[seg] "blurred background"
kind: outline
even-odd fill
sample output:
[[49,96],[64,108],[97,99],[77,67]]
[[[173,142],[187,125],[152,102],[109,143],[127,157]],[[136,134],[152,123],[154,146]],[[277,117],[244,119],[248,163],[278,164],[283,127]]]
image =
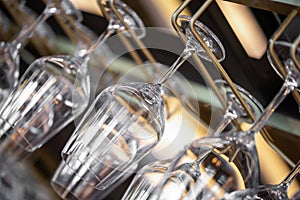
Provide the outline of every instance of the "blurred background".
[[[245,88],[257,98],[265,107],[278,91],[283,81],[276,73],[268,61],[266,52],[268,40],[283,21],[292,8],[300,6],[299,2],[289,0],[282,2],[261,1],[241,0],[225,1],[217,0],[206,10],[199,20],[210,28],[221,39],[226,51],[226,59],[221,63],[234,82]],[[278,148],[282,150],[294,163],[300,159],[300,121],[299,108],[292,95],[289,95],[272,117],[268,124],[267,129],[271,134],[272,139]],[[60,160],[60,153],[67,140],[74,129],[75,125],[71,124],[44,146],[32,154],[24,161],[24,165],[31,169],[37,180],[44,184],[46,189],[52,194],[49,182]],[[183,1],[177,0],[123,0],[134,10],[139,14],[147,27],[159,27],[172,29],[171,20],[171,15]],[[258,136],[258,146],[262,172],[262,182],[271,184],[278,183],[288,172],[290,167]],[[95,0],[72,0],[75,6],[83,12],[83,24],[99,35],[106,29],[108,22],[102,15]],[[57,53],[67,53],[71,51],[73,46],[62,29],[57,24],[55,17],[47,21],[56,36]],[[188,62],[178,71],[197,88],[206,83],[194,66]],[[31,41],[21,52],[21,60],[23,72],[34,59],[48,53],[35,50],[35,45]],[[6,34],[1,34],[1,40],[10,40],[20,28],[19,23],[1,1],[0,8],[9,17],[12,24]],[[211,122],[211,110],[208,106],[204,95],[197,95],[201,116],[199,116],[204,127]],[[170,65],[178,55],[173,53],[156,49],[150,49],[156,60],[166,65]],[[299,32],[300,18],[298,17],[286,31],[284,35],[285,39],[294,38]],[[41,13],[44,7],[44,2],[40,0],[27,0],[26,5],[37,13]],[[116,189],[107,199],[120,199],[130,182],[129,178],[124,184]],[[194,14],[204,1],[200,0],[194,0],[185,12],[189,15]],[[183,46],[180,40],[174,36],[174,40],[170,39],[170,42],[174,42],[180,52]],[[160,157],[149,156],[145,163]],[[128,63],[120,61],[119,65],[125,65]],[[295,185],[294,192],[300,189]],[[1,27],[3,33],[5,27]]]

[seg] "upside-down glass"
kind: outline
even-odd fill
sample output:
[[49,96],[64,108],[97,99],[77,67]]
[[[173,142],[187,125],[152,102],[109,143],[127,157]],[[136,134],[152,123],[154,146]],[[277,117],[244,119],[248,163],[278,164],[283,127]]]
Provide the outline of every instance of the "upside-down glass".
[[[281,90],[276,96],[263,113],[255,122],[250,129],[244,132],[239,132],[235,131],[226,133],[222,132],[220,136],[213,136],[197,140],[189,147],[195,152],[199,152],[208,147],[210,153],[206,155],[200,154],[201,157],[193,163],[184,164],[168,174],[161,184],[156,186],[156,190],[152,194],[149,199],[169,199],[170,195],[174,199],[220,199],[229,194],[234,188],[228,188],[229,183],[225,181],[228,173],[211,168],[203,171],[202,161],[216,159],[217,157],[226,158],[225,165],[229,164],[228,160],[231,160],[231,155],[227,153],[228,147],[232,147],[231,152],[236,153],[234,152],[238,149],[239,154],[235,155],[234,163],[230,163],[237,166],[233,168],[238,170],[239,176],[244,183],[246,187],[257,187],[259,184],[259,173],[257,152],[256,151],[254,137],[257,132],[262,128],[272,113],[288,93],[294,89],[299,81],[299,74],[291,59],[285,60],[288,76]],[[223,178],[215,180],[212,183],[206,173],[218,177],[223,177]],[[257,192],[256,190],[249,190],[250,192],[248,198],[254,198],[250,195]],[[216,154],[212,159],[208,159],[208,155],[212,154]],[[222,183],[223,181],[225,188],[213,183]],[[289,52],[288,50],[286,55],[282,56],[288,58]],[[237,195],[243,195],[243,192],[238,192]],[[285,195],[286,193],[282,192],[277,195]],[[283,190],[280,186],[276,191]],[[281,45],[284,44],[280,42],[275,45]],[[233,196],[233,199],[237,199],[238,196]],[[235,179],[230,178],[232,182]],[[298,57],[299,59],[299,52],[297,52]],[[209,182],[208,187],[205,185]],[[171,192],[175,190],[178,192]]]
[[276,185],[260,185],[260,186],[256,188],[252,188],[244,190],[241,190],[235,191],[224,197],[223,200],[243,200],[250,199],[271,200],[286,200],[290,199],[287,192],[289,187],[295,179],[299,174],[300,170],[300,160],[296,165],[284,179],[282,182]]
[[[162,192],[160,199],[164,199],[168,192],[170,192],[170,181],[177,192],[172,194],[172,199],[182,199],[187,192],[191,196],[190,190],[194,190],[193,193],[194,198],[220,198],[225,194],[233,191],[239,188],[243,188],[244,184],[241,176],[234,166],[229,163],[217,154],[213,152],[205,157],[200,154],[204,152],[200,149],[194,148],[192,144],[183,155],[179,154],[181,160],[185,159],[185,162],[181,162],[181,166],[176,162],[176,168],[170,170],[170,174],[166,173],[166,169],[170,167],[166,163],[164,170],[156,171],[156,175],[160,180],[154,182],[150,180],[157,178],[153,174],[151,177],[147,175],[157,168],[161,168],[161,163],[158,162],[148,166],[139,171],[124,195],[122,199],[134,199],[138,197],[138,199],[150,199],[151,193],[156,192]],[[214,135],[218,135],[233,119],[240,118],[248,123],[250,122],[249,118],[226,82],[221,80],[215,80],[216,83],[220,90],[224,91],[227,98],[228,107],[225,112],[223,119],[212,133]],[[238,90],[256,116],[260,115],[263,108],[257,100],[245,90],[239,86],[235,85]],[[193,184],[197,183],[200,184],[198,180],[205,179],[201,183],[203,188],[197,190],[193,189]],[[190,181],[186,182],[178,174],[185,174],[185,178],[189,177]],[[218,190],[212,191],[205,189],[211,187],[220,189]],[[183,158],[189,157],[187,155],[191,158],[188,160]],[[195,171],[202,172],[197,175]],[[161,179],[164,175],[166,179]],[[193,169],[188,168],[193,166]]]
[[[90,92],[89,79],[89,75],[87,69],[87,64],[89,59],[96,47],[100,45],[117,30],[113,29],[121,27],[109,25],[107,31],[101,35],[95,44],[86,51],[84,55],[75,57],[70,55],[42,57],[31,64],[22,77],[18,84],[5,102],[0,112],[0,134],[1,138],[0,149],[1,153],[11,153],[15,154],[18,160],[23,151],[31,152],[40,147],[47,141],[68,124],[84,110],[88,104]],[[120,24],[120,22],[111,20],[110,24]],[[131,18],[131,15],[126,17]]]
[[[287,75],[285,80],[280,90],[277,94],[265,109],[260,117],[258,117],[249,129],[245,131],[240,131],[224,132],[220,134],[220,136],[202,138],[194,142],[194,145],[200,147],[204,144],[212,144],[213,147],[225,148],[231,147],[234,151],[238,149],[239,151],[234,161],[240,166],[239,168],[243,176],[244,180],[250,180],[249,184],[247,184],[247,187],[257,187],[259,184],[259,170],[260,172],[258,158],[255,140],[256,135],[266,123],[276,109],[290,92],[299,87],[300,79],[300,73],[289,56],[289,51],[288,54],[282,57],[287,59],[282,61],[286,67]],[[275,43],[275,45],[281,45],[284,43],[278,42],[280,43]],[[297,53],[298,60],[299,58],[299,50]],[[273,58],[270,55],[269,58]]]
[[148,164],[139,170],[132,181],[130,185],[127,189],[123,197],[122,196],[122,200],[136,200],[134,199],[144,200],[148,199],[150,195],[159,184],[159,183],[163,181],[165,174],[167,173],[171,163],[171,161],[157,161],[149,164]]
[[156,185],[154,189],[146,199],[156,200],[157,199],[164,200],[173,199],[171,200],[188,199],[221,199],[226,194],[236,190],[245,188],[245,183],[240,173],[235,166],[230,163],[227,159],[219,154],[215,151],[211,151],[211,145],[203,146],[200,149],[189,146],[186,150],[186,155],[193,155],[193,159],[191,159],[174,167],[170,167],[169,172],[165,173],[164,177],[160,183]]
[[42,24],[50,17],[55,14],[64,15],[71,10],[74,10],[71,3],[67,0],[60,1],[65,7],[58,7],[57,2],[53,2],[56,0],[52,0],[47,3],[46,7],[40,16],[33,22],[29,25],[24,27],[13,41],[9,42],[0,42],[0,64],[1,68],[0,75],[1,73],[0,80],[0,103],[3,103],[6,99],[11,91],[17,83],[19,76],[19,51],[26,43],[36,30],[38,26]]
[[[164,131],[165,118],[164,103],[162,96],[162,86],[176,71],[179,66],[191,55],[195,53],[207,59],[207,55],[193,37],[187,29],[186,34],[188,37],[186,48],[183,53],[174,63],[166,73],[161,77],[157,83],[138,83],[115,85],[108,88],[99,94],[63,149],[62,154],[69,166],[82,180],[87,182],[99,190],[107,189],[126,173],[128,168],[137,164],[157,143],[160,139]],[[200,23],[197,23],[199,32],[206,37],[206,39],[212,43],[212,51],[218,53],[218,58],[223,59],[224,53],[222,45],[217,38],[207,27]],[[187,17],[181,17],[183,24],[190,19]],[[189,28],[187,26],[182,28]]]
[[[121,179],[116,182],[110,187],[105,190],[95,190],[93,186],[89,185],[86,181],[84,181],[77,175],[72,172],[79,170],[72,170],[72,168],[67,165],[65,161],[62,161],[52,179],[51,185],[56,192],[64,199],[72,199],[72,197],[76,197],[80,199],[102,199],[116,187],[127,179],[136,169],[137,165],[130,169],[126,169],[127,173],[123,175]],[[136,80],[140,80],[140,81],[144,80],[150,75],[152,80],[156,80],[159,78],[159,74],[155,73],[154,72],[150,63],[145,63],[144,65],[140,66],[135,70],[123,76],[119,83],[125,83],[129,81]],[[178,96],[182,95],[182,91],[178,88],[169,88],[166,91],[166,98],[175,98]],[[184,78],[180,74],[176,74],[171,78],[172,82],[176,81],[176,83],[181,83],[183,84],[180,78]],[[133,76],[139,70],[147,73],[144,78],[138,77]],[[163,72],[167,71],[168,67],[157,62],[158,69],[162,70]],[[172,110],[166,109],[168,110],[168,114],[172,115]]]
[[[236,119],[240,121],[239,123],[251,123],[251,120],[248,115],[244,108],[241,104],[236,96],[233,92],[228,84],[223,80],[215,80],[216,85],[218,86],[219,90],[224,92],[226,96],[225,98],[227,102],[227,107],[223,116],[220,123],[218,124],[216,129],[211,133],[214,135],[219,135],[232,121]],[[234,85],[246,103],[249,108],[253,113],[256,118],[260,115],[263,109],[263,107],[257,99],[246,90],[240,86],[236,84]]]

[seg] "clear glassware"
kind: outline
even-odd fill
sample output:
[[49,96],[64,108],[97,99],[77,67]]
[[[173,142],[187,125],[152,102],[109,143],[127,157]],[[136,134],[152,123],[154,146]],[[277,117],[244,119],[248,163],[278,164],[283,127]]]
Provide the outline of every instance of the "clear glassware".
[[[17,83],[19,76],[19,50],[22,48],[37,29],[39,25],[43,24],[48,18],[55,14],[64,15],[65,13],[70,11],[70,7],[61,7],[61,9],[58,8],[56,3],[52,0],[47,3],[46,7],[42,13],[37,19],[27,26],[22,29],[15,39],[9,42],[0,42],[0,64],[1,68],[0,75],[1,73],[0,80],[0,102],[2,103],[8,96],[11,91]],[[69,6],[72,4],[68,0],[64,0],[60,3],[65,2],[65,6],[67,1]]]
[[[59,165],[56,172],[53,176],[51,183],[51,187],[59,194],[62,199],[83,199],[96,200],[105,199],[108,194],[109,194],[117,187],[127,179],[128,179],[131,174],[137,169],[137,164],[130,169],[128,169],[128,173],[126,173],[111,187],[104,190],[97,190],[91,185],[87,182],[82,180],[81,177],[74,173],[74,168],[70,168],[70,167],[66,162],[62,161]],[[79,169],[75,171],[80,171],[80,166],[78,165]]]
[[122,1],[120,0],[113,0],[115,1],[109,0],[97,0],[97,2],[101,10],[106,13],[109,13],[109,23],[108,28],[110,27],[114,27],[114,29],[120,31],[124,31],[124,35],[130,36],[130,34],[126,31],[126,27],[124,25],[116,15],[112,9],[113,5],[117,10],[121,17],[128,26],[129,30],[130,31],[134,31],[138,38],[142,38],[144,37],[146,33],[144,27],[145,27],[143,22],[140,18],[136,13],[136,12],[132,10],[129,6]]
[[287,192],[289,187],[292,183],[295,178],[299,175],[300,169],[300,160],[296,165],[282,182],[276,185],[261,185],[257,188],[242,190],[235,191],[224,197],[223,200],[245,200],[249,199],[262,200],[288,200],[289,198],[288,194]]
[[[179,199],[183,198],[185,194],[194,195],[192,199],[199,198],[209,199],[213,198],[220,199],[225,194],[233,191],[239,188],[243,188],[244,184],[240,174],[236,167],[232,166],[228,161],[221,157],[215,152],[213,152],[205,157],[199,153],[201,149],[195,148],[191,145],[186,151],[184,155],[179,155],[177,156],[187,157],[187,155],[192,155],[193,159],[184,159],[186,162],[181,162],[181,165],[174,168],[174,173],[172,169],[170,174],[166,173],[166,170],[161,172],[160,176],[166,176],[168,180],[161,179],[161,183],[158,179],[155,185],[151,182],[147,181],[149,179],[143,175],[146,172],[150,171],[154,168],[159,167],[161,163],[156,163],[148,167],[137,173],[137,177],[132,182],[123,199],[133,199],[138,196],[142,195],[142,199],[151,199],[150,195],[158,186],[160,184],[162,194],[158,197],[165,200],[169,191],[170,181],[178,184],[177,186],[173,185],[172,187],[177,187],[177,194],[173,193],[172,199]],[[227,127],[232,120],[239,118],[247,123],[251,123],[248,116],[227,83],[222,80],[215,80],[217,86],[224,92],[227,97],[228,107],[225,112],[223,118],[215,130],[211,133],[216,136]],[[235,85],[238,90],[256,116],[260,115],[263,109],[260,103],[250,94],[244,89],[237,85]],[[185,174],[186,179],[189,176],[190,181],[186,182],[182,178],[181,174]],[[202,184],[202,187],[199,187],[197,191],[193,188],[195,184]],[[212,192],[206,187],[217,188]],[[142,186],[136,182],[143,182]],[[223,164],[218,167],[216,163]],[[194,166],[192,170],[188,167]],[[197,177],[196,169],[199,172]],[[178,189],[182,187],[182,191]],[[217,191],[218,188],[223,188]],[[202,158],[197,160],[198,157]],[[163,193],[165,193],[165,198]]]
[[[54,195],[49,188],[42,184],[41,184],[40,180],[33,171],[32,172],[27,164],[16,162],[0,155],[1,166],[0,173],[0,199],[3,200],[21,199],[24,200],[49,200],[54,199]],[[7,170],[2,170],[3,167]]]
[[130,185],[127,189],[125,193],[122,198],[122,200],[133,200],[137,199],[142,200],[147,200],[150,195],[155,189],[163,179],[170,165],[170,161],[158,161],[148,164],[139,170],[132,181]]
[[[285,61],[289,59],[290,59],[290,55],[291,43],[286,41],[275,41],[274,46],[276,52],[279,57],[280,60]],[[277,66],[273,60],[269,51],[268,50],[267,57],[268,59],[270,64],[274,70],[278,75],[279,76],[283,79],[284,79],[281,73],[279,72],[281,71],[278,66]],[[300,49],[299,49],[300,47],[298,47],[297,52],[298,55],[296,56],[300,57],[299,55]]]
[[[227,107],[223,116],[220,123],[218,124],[216,129],[211,133],[214,135],[218,135],[223,131],[224,131],[227,126],[234,120],[236,119],[240,121],[239,123],[251,123],[251,120],[248,115],[244,108],[241,104],[236,96],[233,92],[228,84],[223,80],[216,80],[215,82],[219,89],[224,92],[226,97],[225,98],[227,102]],[[262,111],[263,111],[263,107],[257,99],[246,90],[240,86],[236,84],[234,85],[256,118],[261,115]]]
[[[117,181],[127,170],[138,163],[157,143],[160,139],[164,131],[165,117],[164,102],[162,96],[162,86],[176,71],[181,64],[191,55],[195,53],[201,56],[206,56],[201,47],[192,36],[187,33],[188,39],[186,47],[182,54],[174,63],[166,73],[155,83],[136,83],[116,85],[107,88],[97,96],[90,108],[86,113],[62,151],[62,156],[64,160],[82,180],[87,182],[99,190],[103,190],[109,187]],[[207,32],[208,28],[200,23],[198,23],[198,31],[213,41],[219,45],[222,45],[215,35],[210,35],[211,32]],[[187,17],[182,17],[183,20],[188,20]]]
[[[253,187],[257,187],[259,184],[259,163],[256,146],[255,139],[256,134],[264,127],[268,120],[276,109],[281,103],[289,93],[295,89],[299,88],[300,79],[300,75],[299,71],[294,64],[291,58],[287,54],[281,58],[288,58],[282,61],[286,67],[287,75],[285,80],[280,90],[269,104],[264,110],[261,116],[257,118],[250,128],[246,131],[242,131],[222,132],[219,136],[202,138],[194,142],[194,146],[198,146],[199,148],[204,144],[210,144],[216,148],[226,149],[231,148],[233,153],[238,149],[238,154],[233,156],[235,157],[234,162],[238,164],[242,174],[245,181],[248,182],[246,186],[250,188]],[[278,45],[282,45],[282,43],[275,43]],[[297,53],[299,57],[299,50]]]
[[62,28],[66,33],[70,40],[76,44],[76,48],[74,53],[72,53],[76,56],[82,56],[97,39],[97,35],[90,29],[82,23],[83,19],[83,16],[81,12],[77,9],[74,6],[70,1],[54,1],[54,2],[58,8],[64,9],[66,14],[64,15],[57,15],[55,16],[57,21],[58,21]]
[[[2,153],[7,152],[14,152],[18,159],[24,150],[30,153],[40,147],[74,119],[86,108],[89,100],[90,86],[89,76],[87,68],[88,61],[94,50],[108,39],[120,26],[108,26],[108,29],[100,36],[95,44],[82,55],[74,56],[66,55],[42,57],[31,64],[22,77],[18,84],[4,103],[3,107],[0,111],[1,126],[0,135],[3,139],[0,145],[0,150]],[[48,2],[46,6],[52,8],[55,12],[56,8],[51,7],[52,3]],[[48,12],[44,11],[46,16]],[[111,22],[117,24],[118,22]]]
[[[26,6],[26,2],[25,0],[21,1],[17,0],[1,0],[3,4],[10,14],[18,26],[23,27],[27,27],[35,21],[39,16],[39,14],[38,14],[28,7]],[[53,48],[55,40],[55,35],[54,31],[50,26],[48,23],[40,23],[35,29],[34,34],[30,39],[30,41],[34,46],[37,50],[40,55],[48,55],[53,52]],[[42,42],[39,41],[44,41]]]
[[158,199],[162,200],[167,199],[177,200],[182,199],[221,199],[226,194],[239,189],[245,188],[245,183],[240,173],[235,166],[230,163],[225,157],[219,155],[217,152],[211,151],[211,145],[201,147],[201,149],[190,146],[186,150],[186,155],[193,155],[193,159],[182,163],[181,164],[171,168],[169,172],[164,174],[164,178],[155,188],[147,199],[152,199],[150,200]]

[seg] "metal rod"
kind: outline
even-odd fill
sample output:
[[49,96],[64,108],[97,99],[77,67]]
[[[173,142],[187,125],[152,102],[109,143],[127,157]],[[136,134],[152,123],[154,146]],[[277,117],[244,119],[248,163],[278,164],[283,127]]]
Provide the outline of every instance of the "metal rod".
[[[2,2],[5,7],[9,12],[18,25],[22,27],[26,25],[27,24],[32,23],[33,19],[34,21],[35,19],[23,10],[21,10],[19,6],[16,6],[21,2],[17,1],[10,1],[2,0]],[[34,46],[37,50],[39,54],[43,56],[48,55],[54,54],[56,53],[55,49],[46,42],[44,42],[45,40],[45,38],[41,37],[39,34],[35,33],[35,36],[29,39],[30,41]]]
[[[278,56],[275,50],[275,43],[284,32],[288,26],[298,14],[299,10],[299,8],[297,9],[293,9],[276,31],[275,31],[270,39],[269,45],[269,49],[270,55],[275,64],[278,68],[280,72],[283,76],[284,78],[286,77],[286,73],[284,65],[283,65]],[[292,93],[296,102],[300,107],[300,95],[295,89]]]
[[[197,66],[200,71],[200,72],[207,83],[211,88],[217,97],[224,109],[226,109],[227,105],[226,101],[224,97],[219,90],[214,82],[214,81],[209,73],[201,60],[198,56],[194,55],[192,56],[197,65]],[[177,8],[173,14],[171,19],[172,25],[177,32],[180,33],[181,31],[180,27],[177,21],[179,14],[183,12],[183,11],[189,4],[192,0],[186,0]],[[179,34],[182,40],[185,41],[185,39],[182,34]]]
[[[242,105],[252,121],[256,120],[254,115],[240,94],[227,73],[226,72],[222,66],[218,61],[214,55],[207,46],[203,40],[197,32],[195,28],[195,23],[196,21],[207,8],[214,0],[207,0],[203,5],[193,16],[190,22],[190,27],[192,32],[196,38],[200,43],[202,46],[210,56],[211,57],[213,62],[220,72],[225,80],[228,84]],[[275,151],[288,163],[293,167],[294,163],[274,144],[272,139],[269,134],[265,128],[261,129],[261,133],[265,140],[271,148]],[[230,158],[233,159],[235,158]]]
[[124,20],[124,19],[120,13],[117,9],[115,5],[115,0],[110,0],[111,8],[112,12],[116,15],[121,22],[129,33],[131,37],[137,45],[139,48],[143,53],[154,69],[158,72],[159,72],[158,68],[156,64],[156,60],[155,59],[148,49],[145,47],[144,43],[140,40],[136,34]]
[[[122,37],[121,33],[120,35],[118,35],[124,45],[129,52],[129,53],[135,62],[136,63],[139,65],[143,63],[142,59],[134,49],[132,45],[130,43],[126,37]],[[98,5],[100,8],[101,12],[108,22],[110,19],[110,13],[108,12],[112,11],[113,13],[113,10],[108,10],[104,8],[106,7],[106,3],[110,3],[106,0],[97,0]],[[123,21],[125,20],[121,21],[121,22],[125,27],[125,23],[126,25],[128,24]],[[114,14],[115,14],[117,15],[118,14],[114,12]],[[117,32],[119,32],[118,29]],[[124,24],[122,23],[124,22]],[[121,17],[122,19],[122,16]]]
[[[84,32],[79,28],[76,28],[76,19],[72,16],[67,14],[62,17],[61,15],[54,15],[54,17],[60,26],[73,43],[77,44],[79,41],[82,42],[88,46],[88,47],[91,46],[96,38],[91,38],[90,35],[89,35]],[[55,0],[55,5],[61,8],[61,3],[59,0]],[[46,2],[47,4],[47,0],[43,0],[45,4]],[[68,25],[66,26],[65,24],[67,20]]]
[[295,64],[298,68],[299,71],[300,69],[300,62],[298,57],[297,59],[297,49],[299,48],[300,42],[300,33],[293,43],[291,49],[291,56]]
[[212,60],[212,61],[219,71],[232,90],[251,119],[254,120],[255,116],[254,115],[245,101],[235,86],[233,82],[220,63],[211,51],[199,34],[197,33],[195,25],[196,20],[201,16],[208,7],[214,0],[207,0],[199,10],[195,13],[191,19],[190,23],[190,27],[191,31],[195,37],[204,49],[209,55]]

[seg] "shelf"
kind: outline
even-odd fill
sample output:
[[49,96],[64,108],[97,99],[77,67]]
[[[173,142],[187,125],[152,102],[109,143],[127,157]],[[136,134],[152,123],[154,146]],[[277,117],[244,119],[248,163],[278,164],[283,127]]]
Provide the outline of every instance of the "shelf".
[[299,7],[300,7],[300,1],[298,0],[261,0],[257,1],[251,0],[224,0],[245,5],[251,7],[275,12],[279,14],[283,14],[285,15],[289,14],[291,10],[296,8]]

